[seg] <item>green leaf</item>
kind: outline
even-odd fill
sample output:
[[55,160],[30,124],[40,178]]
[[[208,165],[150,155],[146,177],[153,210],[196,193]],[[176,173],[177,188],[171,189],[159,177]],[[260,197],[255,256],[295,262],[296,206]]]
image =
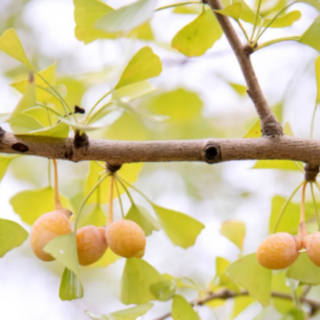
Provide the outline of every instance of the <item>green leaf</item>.
[[187,248],[194,245],[197,238],[201,231],[205,228],[204,224],[189,216],[185,214],[172,210],[161,207],[155,204],[151,204],[163,228],[167,235],[174,244],[184,248]]
[[16,222],[4,219],[0,219],[0,257],[2,257],[9,251],[21,245],[26,240],[28,236],[28,232],[18,224]]
[[98,227],[106,225],[107,221],[106,215],[100,205],[97,205],[93,210],[93,211],[88,214],[84,219],[80,221],[79,226],[80,227],[86,226],[89,225],[93,225]]
[[115,96],[123,101],[128,102],[144,96],[149,94],[155,91],[157,89],[148,81],[142,81],[133,84],[122,87],[116,90],[115,90],[114,94]]
[[260,302],[263,306],[267,306],[269,304],[271,295],[271,278],[272,274],[271,270],[266,269],[260,266],[256,258],[256,254],[254,253],[242,257],[233,263],[228,267],[227,272],[231,279],[237,283],[245,288],[249,293],[252,296]]
[[[241,3],[242,7],[241,16],[240,14],[240,19],[246,22],[253,24],[255,23],[255,14],[252,10],[247,4],[245,1],[241,0],[234,0],[233,3]],[[261,18],[258,19],[258,24],[260,24],[261,20]]]
[[150,286],[158,282],[163,280],[163,279],[159,272],[152,266],[142,259],[135,258],[127,259],[126,263],[122,277],[121,284],[121,295],[120,299],[122,303],[127,304],[142,304],[150,301],[155,299],[155,297],[150,290]]
[[236,20],[240,20],[239,19],[241,15],[242,9],[242,3],[238,2],[234,2],[234,3],[226,7],[221,10],[215,10],[215,12],[216,12],[223,15],[228,16]]
[[124,219],[127,219],[133,221],[139,225],[143,230],[146,236],[148,236],[152,234],[153,230],[158,232],[161,228],[161,226],[158,220],[153,217],[146,209],[140,206],[133,204],[132,205]]
[[79,274],[79,266],[77,248],[76,235],[73,231],[72,233],[64,235],[59,236],[50,241],[44,248],[44,251],[52,256],[63,264],[64,266],[77,275]]
[[155,296],[158,301],[167,301],[171,299],[172,299],[175,294],[176,288],[176,284],[174,280],[165,280],[156,283],[151,286],[150,289],[151,293]]
[[83,288],[80,281],[76,275],[76,274],[69,270],[69,269],[65,268],[61,281],[60,285],[59,294],[60,299],[64,301],[68,300],[69,301],[82,298],[83,296]]
[[172,316],[173,320],[201,320],[197,312],[194,311],[192,307],[189,303],[183,296],[179,295],[175,295],[173,299],[172,308]]
[[220,276],[225,273],[226,273],[227,268],[230,264],[230,262],[224,258],[220,257],[217,257],[216,260],[216,276]]
[[154,53],[150,47],[144,47],[138,51],[129,62],[124,70],[118,83],[115,88],[116,89],[138,82],[146,80],[155,77],[159,76],[162,71],[162,65],[160,60],[158,56]]
[[221,227],[220,232],[220,233],[232,242],[242,251],[243,249],[243,242],[245,237],[246,231],[244,223],[240,221],[233,220],[224,221]]
[[313,264],[307,255],[306,252],[301,252],[303,253],[300,253],[298,258],[288,269],[286,273],[286,277],[297,280],[304,283],[312,285],[316,285],[320,284],[320,268]]
[[19,38],[15,30],[13,29],[7,29],[0,38],[0,50],[4,52],[13,58],[17,60],[26,66],[30,69],[33,70],[33,68],[30,62],[27,57],[23,47]]
[[[98,191],[100,194],[100,203],[104,204],[109,202],[110,183],[108,179],[105,179],[99,186],[96,190],[88,200],[87,204],[98,203]],[[96,161],[90,161],[90,170],[86,181],[85,190],[85,195],[87,195],[94,186],[99,180],[99,174],[104,170]],[[143,165],[142,163],[134,163],[132,164],[126,164],[122,166],[119,172],[122,177],[126,180],[132,183],[136,181],[141,170]],[[120,194],[124,193],[125,191],[121,185],[119,185]],[[114,198],[117,198],[117,193],[114,191]],[[104,166],[105,166],[105,163],[100,163]]]
[[319,104],[320,102],[320,55],[315,61],[316,80],[317,84],[317,94],[316,103]]
[[299,41],[299,42],[307,45],[317,50],[318,51],[320,51],[320,36],[319,38],[320,30],[320,16],[318,16],[311,25],[300,38]]
[[96,268],[104,268],[112,264],[121,258],[121,257],[117,255],[109,248],[108,248],[102,257],[95,263],[90,265],[89,267]]
[[246,86],[231,82],[229,82],[229,84],[239,95],[243,96],[247,94],[247,88]]
[[95,24],[98,19],[102,17],[106,14],[113,11],[113,8],[100,1],[94,0],[74,0],[74,17],[76,25],[75,30],[75,35],[78,40],[82,41],[86,44],[91,42],[97,39],[101,39],[116,38],[117,35],[115,34],[108,33],[104,31],[95,29]]
[[[42,215],[48,212],[54,211],[54,192],[51,186],[45,188],[22,191],[13,196],[10,200],[10,204],[11,204],[15,212],[19,215],[23,222],[31,225]],[[68,202],[65,198],[61,197],[62,202],[63,206],[68,207]]]
[[0,156],[0,181],[1,181],[5,174],[8,168],[8,167],[12,160],[18,157],[18,155],[16,156],[9,156],[3,155],[5,156]]
[[280,320],[305,320],[307,319],[305,314],[303,310],[297,309],[293,309],[284,315],[284,317]]
[[[68,137],[69,133],[69,125],[68,125],[63,122],[59,122],[58,124],[48,127],[25,133],[20,134],[21,135],[30,136],[41,136],[46,137],[44,136],[51,137],[55,137],[64,138]],[[20,135],[18,134],[16,134],[16,135]]]
[[250,296],[240,296],[235,298],[234,299],[234,305],[232,315],[232,319],[235,318],[244,310],[256,300]]
[[9,120],[11,115],[10,113],[4,113],[0,114],[0,123],[1,123],[5,122]]
[[151,26],[149,22],[146,22],[131,30],[127,37],[130,38],[138,39],[146,41],[150,41],[154,40],[154,35]]
[[153,307],[153,303],[145,303],[147,304],[142,304],[137,306],[126,309],[120,311],[114,312],[108,315],[98,315],[89,311],[85,311],[86,315],[88,315],[91,319],[96,320],[135,320],[139,317],[143,316],[144,315]]
[[260,121],[258,120],[249,130],[244,137],[245,138],[260,138],[262,135]]
[[[301,12],[297,10],[285,14],[282,16],[281,16],[274,20],[274,21],[270,26],[270,28],[282,28],[290,26],[296,21],[300,19],[301,17]],[[265,19],[263,23],[264,28],[265,27],[270,23],[271,19]]]
[[180,88],[175,90],[162,93],[151,99],[147,106],[150,112],[157,114],[166,116],[170,117],[170,121],[190,121],[201,116],[203,105],[202,101],[197,94],[197,93]]
[[177,49],[181,53],[189,57],[200,56],[213,46],[215,42],[221,38],[223,32],[218,22],[211,9],[204,9],[200,15],[193,21],[187,25],[178,32],[173,39],[171,44],[173,48]]
[[282,170],[297,171],[301,171],[301,170],[297,164],[293,161],[287,160],[258,160],[252,168],[255,169],[275,169]]
[[184,14],[200,14],[202,10],[202,3],[199,2],[198,4],[190,5],[178,6],[173,9],[174,14],[175,13]]
[[106,14],[99,19],[95,25],[96,28],[108,32],[117,32],[121,31],[123,32],[127,32],[140,25],[150,19],[157,4],[157,0],[140,0],[133,3],[110,12]]

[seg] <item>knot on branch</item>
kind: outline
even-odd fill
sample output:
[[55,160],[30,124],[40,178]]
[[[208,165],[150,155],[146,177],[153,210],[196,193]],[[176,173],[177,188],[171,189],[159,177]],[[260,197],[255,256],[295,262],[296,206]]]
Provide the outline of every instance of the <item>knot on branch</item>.
[[16,151],[23,153],[27,152],[29,149],[30,148],[26,145],[22,143],[17,143],[13,144],[11,148]]
[[106,162],[106,167],[107,171],[111,172],[109,173],[114,173],[118,171],[122,166],[123,165],[118,165],[107,163]]
[[77,114],[85,114],[85,109],[82,108],[77,105],[75,105],[74,109],[74,113]]
[[217,163],[221,161],[221,153],[220,146],[218,143],[210,142],[208,143],[207,143],[204,149],[204,153],[203,157],[206,162],[210,164]]
[[319,165],[312,165],[306,164],[305,167],[305,180],[310,182],[314,182],[315,181],[317,176],[319,172]]
[[[249,45],[245,45],[243,48],[244,53],[247,57],[251,55],[254,51],[254,48]],[[254,46],[257,47],[257,44]]]
[[271,122],[267,122],[263,123],[262,128],[262,132],[263,136],[273,137],[278,136],[283,136],[283,129],[281,125],[278,121],[269,121]]
[[76,149],[83,148],[87,148],[89,145],[89,139],[88,137],[84,131],[81,135],[80,132],[81,131],[77,131],[74,138],[74,146]]

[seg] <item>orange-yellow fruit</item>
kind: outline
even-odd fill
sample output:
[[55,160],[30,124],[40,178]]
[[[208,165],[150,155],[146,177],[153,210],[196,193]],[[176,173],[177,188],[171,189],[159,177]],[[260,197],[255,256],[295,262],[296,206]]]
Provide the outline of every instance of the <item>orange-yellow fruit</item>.
[[107,243],[105,233],[105,227],[98,227],[90,225],[92,226],[87,226],[80,228],[77,232],[77,246],[79,262],[80,265],[85,266],[92,264],[98,261],[102,257],[105,252],[107,248]]
[[299,252],[301,248],[301,243],[300,239],[287,233],[281,232],[279,233],[273,234],[268,237],[260,244],[256,253],[257,259],[260,265],[268,269],[278,270],[283,269],[288,267],[298,258]]
[[318,266],[320,266],[320,232],[316,232],[314,233],[309,235],[304,238],[303,242],[303,246],[306,250],[306,252],[308,256],[313,263]]
[[43,248],[53,239],[58,236],[67,234],[72,232],[71,226],[69,221],[70,211],[66,209],[49,212],[39,217],[33,225],[30,234],[30,239],[31,247],[36,256],[41,260],[46,261],[51,261],[55,259],[52,256],[43,251]]
[[130,258],[134,257],[141,258],[143,257],[146,244],[146,238],[144,232],[139,225],[132,221],[123,219],[112,223],[107,227],[106,232],[106,236],[108,244],[111,250],[118,255],[126,258]]

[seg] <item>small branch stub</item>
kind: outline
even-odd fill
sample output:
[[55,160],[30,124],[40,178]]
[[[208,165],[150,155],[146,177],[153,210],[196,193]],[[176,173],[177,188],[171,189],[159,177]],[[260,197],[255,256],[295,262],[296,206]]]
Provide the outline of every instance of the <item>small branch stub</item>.
[[16,143],[12,145],[12,149],[19,152],[24,153],[28,151],[29,149],[29,147],[22,143]]
[[319,165],[314,165],[306,164],[305,167],[305,180],[309,182],[315,182],[317,176],[319,172]]
[[106,167],[107,171],[113,174],[114,173],[118,171],[123,166],[121,165],[113,165],[109,163],[106,163]]
[[77,149],[84,148],[88,148],[89,144],[89,139],[86,133],[84,131],[81,135],[80,132],[81,131],[77,131],[74,138],[74,147]]
[[204,158],[207,163],[211,164],[220,162],[221,158],[221,153],[220,146],[219,144],[210,142],[210,143],[207,144],[204,151]]

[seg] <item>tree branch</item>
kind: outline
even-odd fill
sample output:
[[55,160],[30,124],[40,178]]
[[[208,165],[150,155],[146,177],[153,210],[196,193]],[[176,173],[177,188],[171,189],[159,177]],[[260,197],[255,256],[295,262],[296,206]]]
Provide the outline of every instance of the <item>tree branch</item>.
[[2,130],[0,133],[0,152],[4,153],[32,155],[46,158],[70,160],[75,162],[92,160],[108,162],[113,165],[120,165],[124,163],[141,162],[161,162],[184,161],[200,161],[208,163],[216,163],[235,160],[256,160],[273,159],[301,161],[309,164],[309,168],[315,168],[319,167],[320,161],[320,140],[304,139],[286,136],[274,137],[276,138],[267,137],[248,139],[218,139],[196,140],[166,141],[126,141],[104,140],[89,140],[89,147],[74,147],[74,138],[59,138],[35,136],[16,136],[13,134]]
[[[203,305],[210,301],[217,299],[221,299],[225,300],[234,298],[242,296],[247,296],[250,294],[246,291],[238,292],[233,292],[229,290],[225,289],[222,290],[217,292],[211,292],[206,296],[203,298],[195,300],[191,302],[190,301],[190,306]],[[301,302],[308,304],[311,308],[311,309],[314,315],[320,307],[320,302],[308,299],[303,297],[302,299],[301,297]],[[278,292],[272,292],[271,295],[273,297],[292,301],[292,297],[289,295],[284,293]],[[163,320],[171,316],[171,312],[169,312],[154,320]]]
[[223,7],[220,0],[206,0],[212,9],[217,18],[237,58],[248,87],[248,93],[254,104],[260,119],[262,131],[264,136],[276,136],[283,135],[283,131],[281,125],[275,117],[266,100],[263,94],[256,76],[250,59],[250,55],[253,51],[249,46],[244,47],[237,35],[228,17],[217,13],[213,10],[221,10]]

